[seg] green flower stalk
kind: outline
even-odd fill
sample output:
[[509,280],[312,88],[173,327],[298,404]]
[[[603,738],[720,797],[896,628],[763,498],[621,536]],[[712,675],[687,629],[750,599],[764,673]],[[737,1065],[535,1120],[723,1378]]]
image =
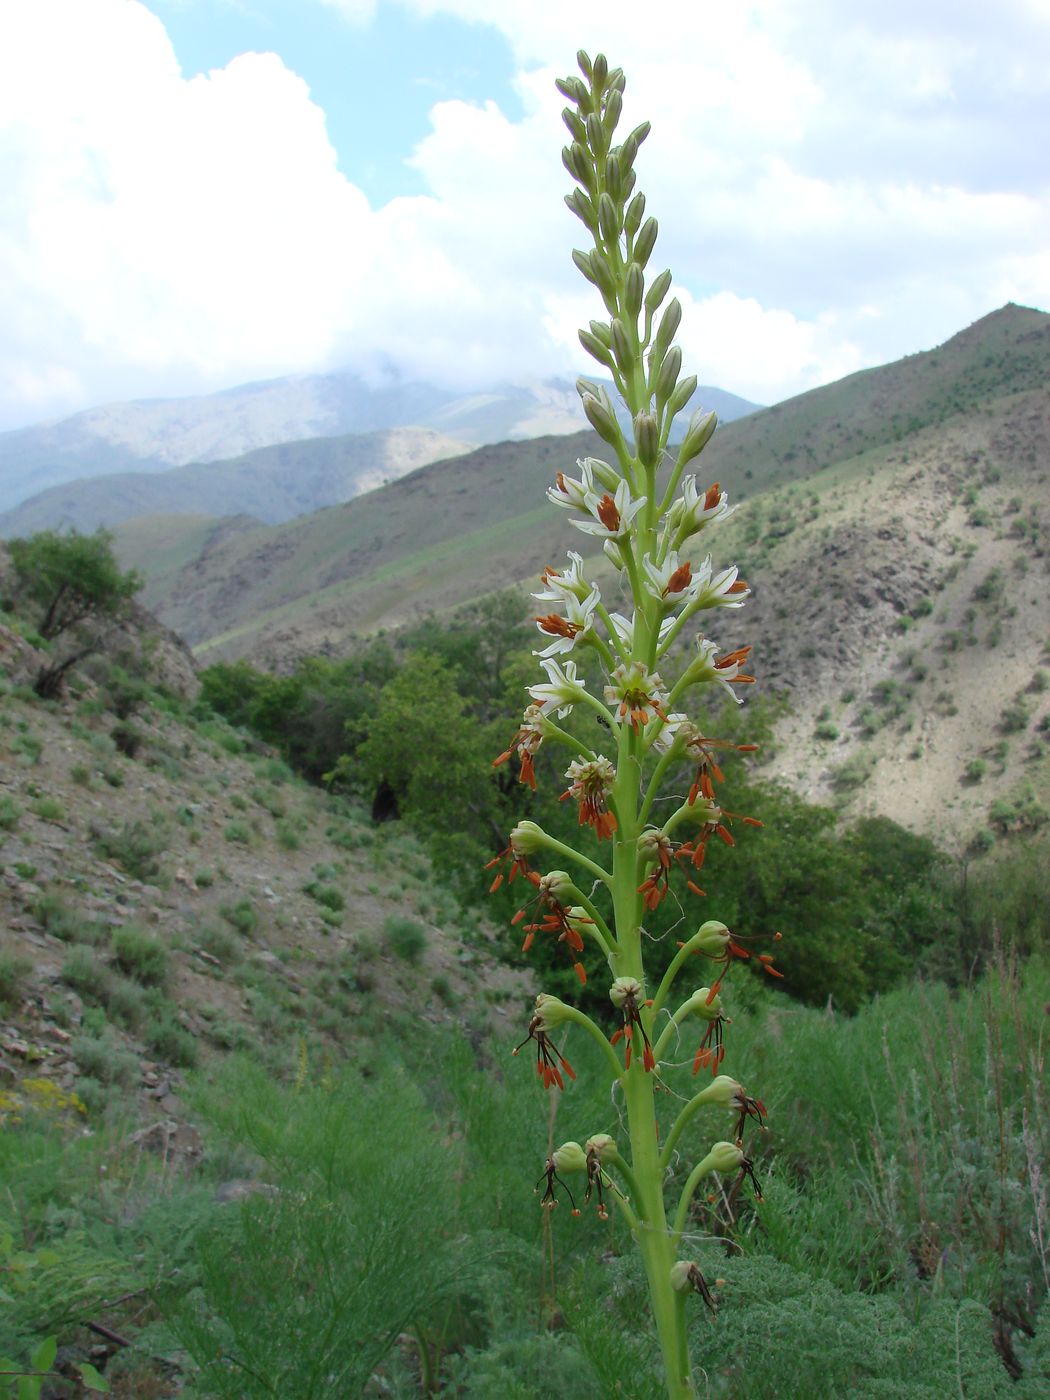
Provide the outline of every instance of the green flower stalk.
[[[733,1174],[758,1186],[741,1138],[749,1124],[762,1125],[766,1108],[720,1068],[725,1055],[722,985],[732,963],[751,954],[722,923],[709,919],[681,944],[659,982],[647,981],[645,920],[679,880],[697,896],[704,893],[695,882],[713,835],[733,846],[733,822],[761,823],[726,812],[716,797],[718,747],[684,711],[691,698],[731,694],[751,681],[746,644],[725,654],[699,631],[690,651],[682,633],[712,609],[740,609],[750,591],[734,566],[718,568],[699,549],[700,538],[728,517],[731,507],[717,482],[701,488],[690,468],[717,426],[714,413],[693,412],[676,449],[670,447],[673,424],[694,395],[697,379],[682,375],[682,353],[675,341],[682,314],[669,271],[648,275],[659,230],[636,186],[635,159],[650,130],[645,122],[617,142],[624,73],[580,52],[580,76],[558,81],[571,140],[561,154],[575,187],[566,200],[593,244],[571,256],[605,308],[579,335],[582,346],[611,378],[632,427],[626,432],[604,385],[581,378],[577,384],[586,418],[610,450],[608,461],[590,457],[558,475],[547,496],[611,563],[627,612],[609,611],[582,555],[571,552],[563,570],[544,570],[536,622],[545,646],[537,654],[545,679],[533,685],[520,726],[496,765],[518,759],[520,781],[535,790],[540,749],[558,745],[569,752],[564,798],[577,802],[580,826],[590,828],[605,859],[595,858],[523,821],[511,832],[491,887],[522,876],[530,897],[513,921],[523,925],[525,951],[539,937],[563,944],[582,983],[604,964],[615,1027],[611,1037],[583,1011],[553,997],[539,996],[523,1044],[535,1045],[538,1075],[547,1090],[570,1091],[575,1072],[554,1040],[578,1026],[600,1045],[630,1140],[624,1151],[603,1132],[562,1144],[545,1164],[543,1203],[553,1209],[561,1191],[578,1208],[565,1177],[582,1172],[603,1220],[612,1200],[633,1233],[647,1271],[652,1311],[671,1400],[694,1395],[687,1345],[688,1296],[696,1292],[709,1308],[715,1301],[696,1263],[679,1257],[695,1191],[710,1173]],[[670,1212],[664,1196],[687,1146],[708,1113],[735,1116],[735,1137],[701,1150]],[[693,1054],[692,1071],[710,1070],[713,1081],[682,1101],[676,1120],[660,1129],[657,1095],[681,1061],[683,1040]],[[559,723],[578,707],[596,715],[611,752],[591,748]],[[685,767],[695,773],[687,796],[660,822],[654,814],[666,776]],[[699,955],[713,974],[671,1010],[675,979]],[[599,692],[588,682],[595,664],[604,678]],[[760,956],[762,970],[779,977],[770,956]]]

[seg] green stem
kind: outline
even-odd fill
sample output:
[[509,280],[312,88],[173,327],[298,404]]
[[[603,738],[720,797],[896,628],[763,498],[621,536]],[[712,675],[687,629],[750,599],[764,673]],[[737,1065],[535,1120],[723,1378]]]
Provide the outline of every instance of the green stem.
[[579,904],[593,921],[595,940],[608,960],[612,957],[615,938],[605,921],[600,912],[586,894],[573,883],[570,897],[573,903]]
[[681,1110],[672,1127],[662,1151],[660,1159],[661,1165],[665,1170],[670,1162],[674,1147],[682,1133],[700,1107],[712,1100],[712,1085],[708,1085],[705,1089],[698,1092]]
[[598,879],[607,886],[612,882],[609,872],[588,857],[555,838],[544,832],[543,849],[552,850],[566,857],[571,859],[594,875]]
[[669,991],[680,969],[688,957],[692,955],[701,940],[698,932],[683,943],[676,953],[665,972],[652,1004],[652,1013],[655,1017],[662,1007]]
[[561,1011],[562,1017],[570,1023],[582,1026],[598,1042],[610,1063],[614,1080],[620,1080],[625,1072],[616,1054],[606,1036],[587,1014],[565,1003]]
[[684,1231],[690,1205],[694,1194],[701,1181],[715,1169],[712,1156],[710,1153],[695,1166],[686,1181],[681,1194],[675,1216],[673,1228],[673,1235],[676,1245]]

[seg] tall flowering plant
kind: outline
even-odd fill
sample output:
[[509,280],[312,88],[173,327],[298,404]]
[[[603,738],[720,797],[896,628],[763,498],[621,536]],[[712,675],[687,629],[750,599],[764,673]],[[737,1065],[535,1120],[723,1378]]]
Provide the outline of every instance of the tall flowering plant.
[[[732,509],[717,483],[702,488],[689,469],[716,429],[714,413],[693,412],[677,449],[670,448],[672,426],[696,390],[696,377],[681,377],[682,353],[674,341],[682,315],[667,271],[646,277],[658,229],[635,187],[634,162],[650,127],[644,123],[614,145],[622,104],[624,73],[580,52],[580,74],[558,82],[571,140],[561,154],[575,187],[566,201],[589,233],[594,247],[573,252],[574,263],[600,296],[608,315],[580,332],[581,343],[607,372],[630,415],[632,430],[623,432],[606,389],[585,379],[577,383],[586,417],[608,447],[610,460],[580,460],[576,477],[559,472],[547,495],[610,560],[628,610],[609,612],[581,554],[542,576],[539,662],[546,679],[532,686],[521,724],[496,763],[518,762],[520,781],[535,789],[537,754],[546,745],[571,754],[563,797],[578,804],[579,822],[598,838],[598,860],[553,837],[532,821],[519,822],[496,861],[492,888],[519,877],[532,889],[518,916],[526,949],[539,937],[563,943],[582,983],[603,962],[616,1029],[609,1037],[584,1011],[550,995],[539,995],[527,1034],[544,1087],[566,1091],[576,1074],[556,1040],[562,1030],[576,1024],[596,1041],[619,1095],[628,1143],[603,1133],[563,1144],[548,1158],[541,1180],[545,1207],[566,1195],[578,1215],[571,1179],[580,1176],[582,1200],[607,1219],[610,1201],[628,1223],[644,1262],[670,1397],[693,1396],[686,1333],[687,1299],[694,1292],[713,1307],[708,1283],[684,1250],[694,1194],[711,1173],[735,1175],[758,1187],[743,1141],[746,1127],[763,1122],[764,1105],[723,1069],[724,979],[734,960],[751,956],[722,922],[708,920],[680,944],[657,985],[646,979],[646,920],[680,879],[693,894],[711,837],[733,844],[733,817],[718,804],[718,747],[688,715],[687,704],[699,694],[736,693],[747,683],[748,646],[724,653],[700,631],[676,678],[671,671],[676,642],[711,609],[739,609],[750,591],[735,567],[716,568],[699,543]],[[729,1116],[730,1128],[691,1167],[670,1210],[666,1192],[705,1107]],[[677,1068],[710,1075],[701,1089],[694,1085],[671,1124],[661,1129],[656,1097]],[[590,747],[559,722],[580,706],[595,713],[607,752]],[[684,797],[657,805],[666,777],[688,765],[693,781]],[[600,694],[588,686],[584,657],[595,660],[604,680]],[[760,955],[763,970],[779,977],[770,955]],[[685,972],[693,974],[688,991],[674,990]]]

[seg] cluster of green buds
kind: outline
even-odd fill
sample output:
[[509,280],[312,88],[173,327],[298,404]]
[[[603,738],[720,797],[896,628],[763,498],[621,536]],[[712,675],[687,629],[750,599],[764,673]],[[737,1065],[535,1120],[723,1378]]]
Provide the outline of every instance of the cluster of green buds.
[[[716,430],[715,414],[696,409],[672,447],[673,426],[696,394],[696,377],[683,375],[677,335],[683,313],[668,270],[649,276],[659,229],[636,185],[635,162],[650,129],[644,122],[618,141],[624,73],[580,52],[580,75],[557,83],[570,105],[562,113],[571,138],[561,155],[575,186],[566,203],[590,235],[591,248],[574,250],[573,262],[599,295],[606,313],[580,332],[580,343],[609,376],[626,413],[623,420],[605,384],[582,378],[577,385],[587,419],[610,451],[608,460],[589,457],[557,475],[547,494],[591,543],[591,556],[570,552],[566,567],[543,572],[536,623],[544,644],[536,654],[546,679],[533,685],[519,728],[496,764],[518,760],[520,782],[535,789],[541,750],[559,746],[570,758],[563,797],[578,803],[579,823],[597,838],[590,855],[523,820],[511,832],[492,886],[521,877],[531,893],[513,923],[523,925],[525,950],[542,938],[562,945],[582,983],[604,966],[616,1026],[610,1036],[585,1012],[551,996],[539,996],[523,1044],[534,1044],[538,1074],[546,1089],[562,1092],[576,1075],[564,1054],[565,1035],[576,1027],[599,1045],[630,1140],[623,1150],[606,1134],[562,1144],[545,1161],[543,1203],[552,1208],[563,1190],[577,1209],[567,1178],[581,1173],[603,1219],[610,1199],[628,1224],[643,1255],[670,1396],[693,1395],[685,1331],[685,1299],[695,1291],[711,1307],[714,1297],[695,1262],[680,1257],[697,1188],[713,1172],[757,1184],[742,1139],[749,1124],[763,1125],[765,1106],[721,1070],[725,1055],[723,985],[729,966],[751,952],[721,921],[707,920],[680,944],[655,989],[646,980],[647,919],[680,879],[694,895],[710,838],[734,845],[734,823],[761,824],[725,811],[717,799],[720,747],[685,710],[690,699],[737,694],[749,682],[747,645],[725,652],[698,630],[691,650],[684,631],[713,609],[739,609],[750,591],[734,566],[717,568],[697,545],[731,513],[725,492],[687,472]],[[693,1093],[661,1136],[656,1090],[672,1074],[696,1026],[692,1072],[711,1071],[711,1083]],[[714,1142],[690,1171],[683,1164],[684,1141],[708,1108],[734,1116],[733,1139]],[[677,977],[698,956],[712,972],[674,1008],[671,999]],[[686,799],[656,806],[663,785],[684,769],[692,778]],[[600,723],[590,728],[562,723],[575,710],[590,712]],[[668,1215],[664,1190],[684,1175],[675,1211]],[[578,737],[599,729],[607,754]],[[763,954],[757,965],[778,977],[772,958]]]

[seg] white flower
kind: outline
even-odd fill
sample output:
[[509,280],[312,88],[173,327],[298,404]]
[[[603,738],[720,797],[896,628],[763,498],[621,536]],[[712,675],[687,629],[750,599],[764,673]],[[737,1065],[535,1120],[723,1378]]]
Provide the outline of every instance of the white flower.
[[[571,550],[568,555],[569,566],[560,572],[549,567],[544,570],[541,580],[546,586],[544,590],[530,595],[537,600],[554,602],[560,604],[570,597],[583,601],[588,595],[592,588],[583,575],[583,558]],[[596,585],[592,591],[597,593]]]
[[680,681],[685,686],[719,681],[737,703],[742,702],[732,689],[732,683],[752,683],[754,678],[743,673],[741,668],[752,648],[744,647],[728,653],[719,660],[715,660],[718,650],[717,643],[698,636],[697,642],[700,655],[689,666]]
[[588,520],[574,519],[571,523],[582,532],[604,539],[618,539],[626,534],[634,517],[646,504],[647,497],[632,499],[630,489],[625,479],[620,479],[614,496],[606,492],[600,496],[594,490],[587,493],[582,504],[593,518]]
[[542,715],[548,716],[555,710],[559,718],[567,714],[586,694],[585,685],[576,677],[576,665],[571,659],[562,667],[552,659],[542,659],[540,664],[548,676],[549,684],[539,684],[529,688],[529,693]]
[[668,523],[675,532],[675,543],[679,544],[711,523],[724,521],[736,509],[728,504],[727,494],[715,482],[702,497],[696,489],[696,477],[691,475],[684,478],[681,496],[673,503],[668,513]]
[[656,564],[648,553],[643,558],[643,568],[646,575],[645,586],[648,592],[663,603],[665,607],[672,608],[682,601],[693,602],[697,585],[692,574],[690,562],[680,563],[677,551],[671,550],[662,564]]
[[628,666],[618,665],[610,675],[611,684],[604,688],[604,696],[607,703],[614,708],[614,717],[618,723],[630,722],[637,735],[654,716],[664,718],[668,694],[658,673],[649,671],[645,663],[633,662]]
[[577,466],[581,473],[580,479],[568,477],[560,471],[557,475],[555,486],[548,488],[547,496],[552,503],[567,509],[585,509],[585,498],[590,494],[595,494],[595,481],[601,487],[614,489],[621,479],[618,473],[608,464],[596,458],[577,459]]
[[738,566],[730,566],[713,576],[711,560],[709,555],[703,562],[695,577],[691,597],[692,609],[703,609],[717,607],[742,607],[751,590],[743,580],[738,580]]
[[585,635],[592,628],[594,611],[601,597],[596,585],[582,603],[570,594],[563,599],[566,610],[565,618],[555,612],[535,619],[539,632],[556,639],[546,648],[533,654],[543,657],[549,657],[572,650],[581,635],[584,641],[588,640]]
[[[633,613],[630,620],[618,613],[614,613],[609,617],[623,652],[629,655],[633,652],[635,623],[637,614]],[[661,622],[658,642],[661,643],[674,625],[674,618],[668,617]]]
[[675,743],[680,735],[687,742],[690,731],[694,731],[695,727],[684,713],[676,712],[667,715],[659,731],[654,738],[652,746],[658,753],[667,752]]

